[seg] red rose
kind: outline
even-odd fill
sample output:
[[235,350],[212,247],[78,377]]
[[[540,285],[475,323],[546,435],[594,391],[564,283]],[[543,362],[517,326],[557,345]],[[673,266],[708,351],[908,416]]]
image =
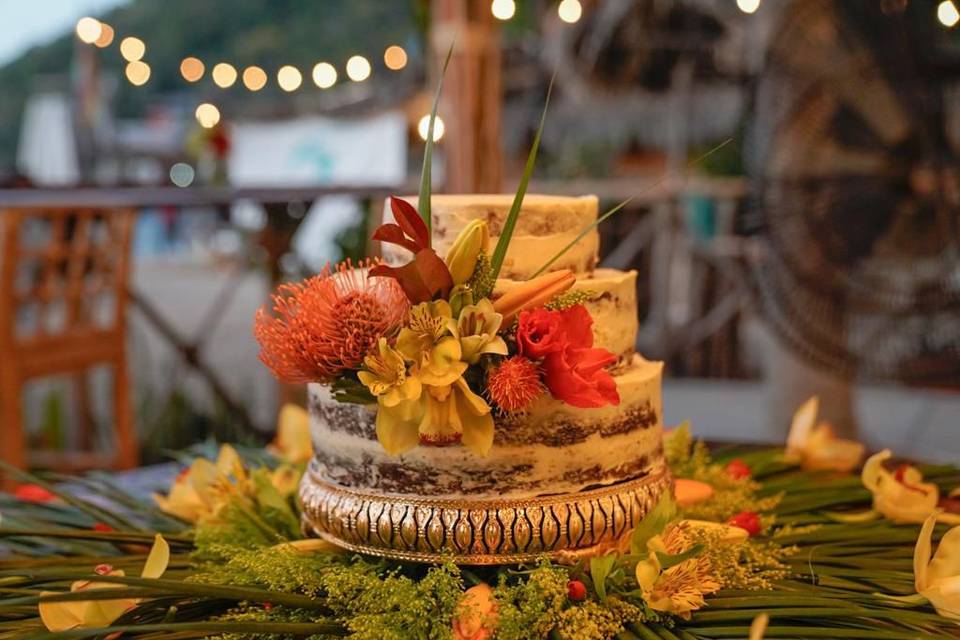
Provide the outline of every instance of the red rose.
[[552,395],[565,403],[582,408],[600,407],[607,404],[618,405],[620,400],[615,381],[604,368],[616,362],[616,356],[603,349],[570,347],[550,354],[543,360],[543,367],[545,382]]
[[755,536],[761,533],[762,529],[762,523],[759,515],[754,512],[745,511],[738,514],[731,518],[728,524],[746,530],[750,536]]
[[570,346],[585,348],[592,347],[593,337],[591,329],[592,319],[589,313],[583,305],[575,305],[563,310],[555,311],[539,308],[521,312],[517,332],[518,353],[534,360],[544,358],[549,354],[558,352]]

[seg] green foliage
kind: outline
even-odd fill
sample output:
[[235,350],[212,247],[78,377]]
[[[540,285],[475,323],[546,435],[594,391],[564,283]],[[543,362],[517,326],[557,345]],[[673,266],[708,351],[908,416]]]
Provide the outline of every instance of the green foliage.
[[599,556],[591,558],[589,565],[591,579],[595,590],[601,601],[606,601],[607,597],[606,588],[606,581],[611,571],[617,562],[618,556],[611,554]]
[[371,394],[369,390],[356,376],[356,372],[352,372],[348,375],[344,375],[336,379],[330,386],[335,400],[342,403],[364,404],[376,404],[376,398]]
[[489,297],[493,290],[496,279],[493,272],[489,257],[485,252],[481,252],[478,257],[474,272],[468,284],[473,293],[474,300],[478,300],[484,298]]
[[647,551],[647,544],[650,539],[662,532],[669,522],[675,518],[677,511],[677,506],[671,493],[665,492],[661,497],[657,504],[643,519],[634,530],[631,536],[630,546],[632,555],[644,555]]
[[500,583],[496,589],[495,594],[499,607],[498,640],[524,640],[530,638],[545,638],[560,623],[564,611],[570,602],[567,594],[568,572],[564,569],[543,561],[538,567],[516,582],[509,582],[507,574],[501,574]]

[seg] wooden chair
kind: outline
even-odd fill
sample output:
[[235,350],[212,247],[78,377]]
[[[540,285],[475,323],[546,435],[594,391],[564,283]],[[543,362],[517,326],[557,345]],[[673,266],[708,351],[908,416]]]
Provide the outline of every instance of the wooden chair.
[[[130,468],[137,464],[137,447],[132,416],[126,345],[126,309],[131,233],[136,213],[129,209],[43,209],[0,209],[0,354],[0,458],[19,468],[35,466],[68,470],[87,468]],[[78,392],[81,436],[78,451],[29,451],[23,417],[23,388],[32,379],[69,374]],[[86,374],[93,366],[108,365],[113,369],[112,407],[115,448],[111,456],[92,451]]]

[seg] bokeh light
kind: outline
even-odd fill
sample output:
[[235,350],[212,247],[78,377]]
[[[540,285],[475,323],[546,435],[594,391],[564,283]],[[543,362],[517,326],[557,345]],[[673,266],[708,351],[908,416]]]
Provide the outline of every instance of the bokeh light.
[[236,82],[238,74],[235,68],[230,63],[222,62],[215,65],[212,70],[212,77],[215,84],[221,88],[229,88]]
[[97,47],[104,48],[108,46],[113,42],[115,35],[114,29],[108,23],[101,23],[101,32],[99,37],[93,42]]
[[944,0],[937,6],[937,16],[939,21],[946,27],[954,27],[960,20],[960,12],[955,4],[952,0]]
[[514,16],[516,9],[516,5],[514,0],[493,0],[491,4],[491,12],[494,17],[500,20],[505,21],[510,19]]
[[582,6],[579,0],[562,0],[558,6],[558,15],[562,21],[572,24],[577,22],[582,17]]
[[120,51],[123,58],[130,62],[139,61],[144,57],[146,49],[145,43],[137,37],[125,37],[120,44]]
[[280,68],[277,73],[277,81],[279,86],[285,91],[290,92],[294,91],[300,87],[302,83],[302,74],[296,67],[289,65],[285,65]]
[[[426,141],[428,136],[430,115],[425,115],[419,120],[417,128],[419,136],[422,140]],[[443,136],[445,132],[445,124],[441,117],[438,115],[435,120],[434,125],[433,138],[434,142],[439,141]]]
[[218,124],[221,116],[218,108],[214,105],[210,103],[201,103],[196,109],[195,116],[199,124],[205,128],[212,128]]
[[258,91],[266,85],[267,81],[267,74],[263,69],[257,66],[249,66],[244,71],[242,77],[243,83],[246,88],[251,91]]
[[369,62],[365,57],[358,55],[354,55],[347,60],[346,67],[346,72],[348,77],[355,82],[361,82],[367,79],[371,73],[371,66]]
[[125,69],[125,74],[130,83],[136,86],[141,86],[147,83],[150,77],[151,70],[148,64],[140,60],[136,60],[128,63]]
[[747,14],[752,14],[756,12],[759,8],[761,4],[761,0],[737,0],[737,5],[739,9],[743,12]]
[[319,88],[324,89],[331,87],[337,82],[338,76],[337,72],[334,66],[327,62],[320,62],[313,67],[312,74],[313,81]]
[[186,57],[181,61],[180,68],[180,72],[183,78],[189,82],[195,82],[201,79],[205,71],[205,67],[202,61],[195,57]]
[[408,59],[406,51],[400,45],[391,45],[384,51],[384,63],[389,69],[395,71],[403,69],[407,65]]
[[102,25],[100,21],[94,18],[87,16],[79,19],[76,25],[76,34],[81,41],[88,44],[92,44],[98,40],[102,33]]
[[195,177],[195,170],[191,165],[183,162],[179,162],[172,165],[169,172],[169,176],[172,183],[179,187],[187,187],[191,185]]

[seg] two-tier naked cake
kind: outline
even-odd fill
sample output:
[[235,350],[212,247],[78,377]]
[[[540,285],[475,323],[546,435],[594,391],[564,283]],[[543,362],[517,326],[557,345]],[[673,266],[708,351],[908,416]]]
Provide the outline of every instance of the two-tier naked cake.
[[[433,560],[452,555],[458,562],[479,564],[524,561],[546,553],[587,553],[611,545],[636,525],[670,482],[662,451],[661,363],[647,361],[635,352],[637,317],[635,291],[636,273],[596,267],[600,237],[594,227],[549,267],[549,271],[568,269],[577,276],[571,290],[592,317],[593,346],[615,354],[606,368],[614,381],[620,403],[596,407],[578,407],[545,393],[520,414],[493,410],[494,438],[486,456],[463,446],[417,446],[394,456],[377,439],[376,405],[349,404],[334,399],[329,385],[309,384],[309,404],[316,455],[301,487],[307,527],[318,535],[350,549],[404,559]],[[575,198],[526,195],[491,298],[494,302],[534,275],[549,257],[557,254],[597,218],[598,201],[595,195]],[[495,243],[514,197],[503,195],[452,195],[432,197],[432,242],[437,254],[444,255],[471,220],[484,220]],[[384,245],[384,260],[390,264],[410,259],[410,253]]]

